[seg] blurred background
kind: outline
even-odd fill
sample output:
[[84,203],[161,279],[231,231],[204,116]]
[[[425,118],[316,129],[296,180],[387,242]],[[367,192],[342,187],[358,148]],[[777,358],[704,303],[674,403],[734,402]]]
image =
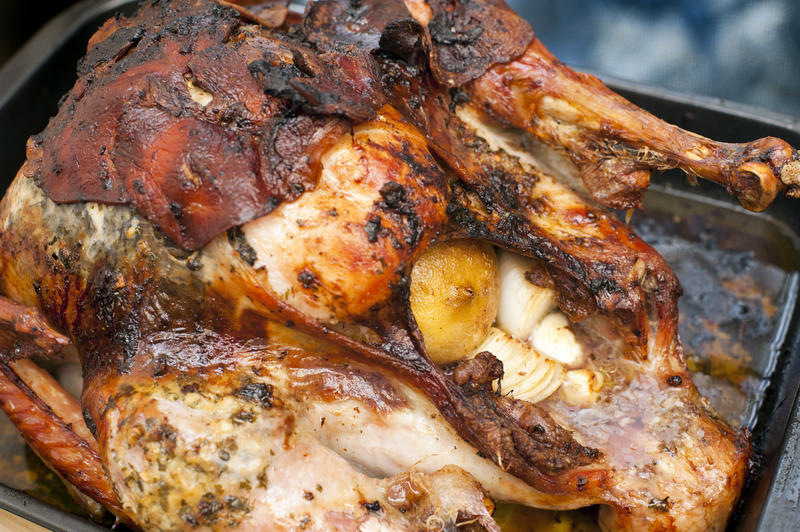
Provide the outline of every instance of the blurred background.
[[583,68],[622,79],[641,82],[674,90],[724,98],[800,117],[800,0],[509,0],[510,5],[531,22],[540,40],[563,61],[579,69]]
[[36,2],[19,0],[0,0],[0,66],[4,64],[16,50],[46,22],[61,11],[78,2],[69,0],[37,0]]
[[[531,21],[539,37],[560,59],[577,68],[630,81],[636,81],[679,91],[719,97],[800,117],[800,0],[508,0],[510,5]],[[4,63],[43,23],[76,2],[68,0],[0,0],[0,64]]]

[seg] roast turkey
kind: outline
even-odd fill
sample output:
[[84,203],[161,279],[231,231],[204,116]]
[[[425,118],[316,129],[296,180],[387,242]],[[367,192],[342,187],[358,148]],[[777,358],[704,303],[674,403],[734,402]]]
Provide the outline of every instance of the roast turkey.
[[[554,58],[502,0],[323,0],[309,3],[301,17],[279,2],[149,0],[133,16],[112,18],[91,38],[76,83],[45,130],[29,140],[26,162],[0,204],[0,339],[0,404],[36,452],[91,505],[99,504],[129,525],[146,530],[500,530],[491,517],[495,501],[559,510],[601,505],[600,524],[606,530],[723,530],[747,478],[751,448],[748,431],[732,429],[698,392],[687,370],[677,332],[679,282],[665,261],[609,210],[640,207],[652,171],[673,168],[723,185],[749,209],[763,210],[780,194],[800,196],[800,155],[775,137],[738,145],[715,142],[664,123]],[[79,359],[83,375],[82,398],[74,399],[29,358]]]

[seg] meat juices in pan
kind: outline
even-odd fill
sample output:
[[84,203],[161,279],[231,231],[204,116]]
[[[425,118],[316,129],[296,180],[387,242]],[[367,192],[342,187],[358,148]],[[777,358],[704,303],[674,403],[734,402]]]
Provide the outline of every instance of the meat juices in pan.
[[[301,19],[275,3],[187,1],[145,3],[133,16],[110,19],[91,39],[76,83],[45,131],[29,140],[27,160],[0,206],[3,362],[0,366],[0,403],[32,446],[64,480],[126,522],[143,529],[390,530],[444,529],[468,524],[496,531],[492,500],[560,510],[601,504],[600,525],[609,530],[722,530],[745,482],[751,450],[749,433],[731,428],[695,390],[677,333],[679,282],[662,257],[605,209],[638,207],[653,170],[676,168],[723,185],[751,210],[765,209],[779,193],[798,195],[799,153],[774,137],[739,145],[714,142],[662,122],[553,58],[502,0],[311,3]],[[493,310],[480,326],[486,338],[443,363],[422,313],[413,312],[415,263],[465,239],[486,258],[476,271],[469,252],[454,255],[465,284],[473,275],[486,292],[465,285],[451,304],[484,298]],[[27,356],[78,356],[85,380],[80,404],[69,399]],[[518,142],[524,135],[552,153],[538,160]],[[541,315],[517,314],[525,296],[541,302]]]

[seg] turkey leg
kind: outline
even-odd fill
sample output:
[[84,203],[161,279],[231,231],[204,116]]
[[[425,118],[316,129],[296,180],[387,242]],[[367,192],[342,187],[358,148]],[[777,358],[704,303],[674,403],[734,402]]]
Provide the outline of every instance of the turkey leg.
[[556,59],[538,40],[534,40],[523,55],[516,60],[493,67],[465,88],[477,108],[482,109],[491,117],[529,132],[538,140],[566,154],[577,166],[585,183],[596,200],[607,206],[619,209],[639,206],[653,170],[679,168],[692,176],[698,176],[724,186],[749,210],[762,211],[784,190],[789,197],[800,197],[800,154],[783,140],[769,137],[742,144],[716,142],[669,124],[640,109],[606,87],[593,76],[575,72]]
[[[83,421],[80,405],[46,372],[26,357],[35,353],[46,357],[69,344],[69,340],[52,328],[38,311],[16,304],[5,298],[0,297],[0,399],[0,405],[37,455],[64,480],[94,501],[119,514],[122,510],[112,489],[99,457],[96,442]],[[82,499],[81,503],[94,509]]]

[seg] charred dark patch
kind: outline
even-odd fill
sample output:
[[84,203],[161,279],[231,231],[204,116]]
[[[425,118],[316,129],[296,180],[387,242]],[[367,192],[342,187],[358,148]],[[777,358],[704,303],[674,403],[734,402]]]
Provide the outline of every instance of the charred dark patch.
[[388,22],[380,37],[379,46],[380,50],[393,54],[412,64],[417,64],[427,60],[427,58],[423,58],[424,51],[425,35],[424,28],[408,14],[408,18]]
[[315,274],[307,268],[303,268],[298,275],[298,280],[304,288],[309,289],[313,288],[317,282],[317,278]]
[[228,230],[228,240],[231,245],[239,254],[243,261],[253,268],[257,260],[257,253],[248,243],[241,227],[237,226]]
[[591,292],[600,296],[605,296],[613,294],[624,294],[625,290],[616,282],[616,280],[610,277],[601,277],[603,278],[591,279],[589,282],[588,286]]
[[410,288],[410,271],[407,263],[403,262],[396,269],[394,273],[394,277],[391,283],[390,288],[393,300],[398,301],[408,301],[408,299]]
[[82,417],[92,435],[97,436],[97,424],[85,405],[82,409]]
[[379,347],[395,358],[406,367],[415,371],[428,371],[429,365],[418,350],[409,339],[403,338],[390,338]]
[[519,208],[520,187],[506,171],[495,168],[485,168],[485,174],[488,179],[487,185],[478,189],[477,192],[486,205],[499,205],[507,209],[515,209]]
[[368,217],[364,227],[365,232],[367,236],[367,240],[371,243],[377,242],[379,236],[382,228],[382,221],[379,215],[374,214],[370,214]]
[[[265,125],[260,143],[260,175],[264,176],[270,189],[274,191],[277,200],[292,201],[306,191],[315,188],[321,167],[320,158],[347,130],[347,123],[336,118],[316,117],[288,113],[270,121]],[[276,200],[273,208],[279,204]]]
[[94,46],[78,64],[78,75],[83,76],[90,74],[93,70],[106,63],[117,61],[132,50],[142,39],[145,35],[145,29],[141,27],[124,27],[117,30],[106,39]]
[[364,506],[367,511],[372,512],[380,512],[382,508],[380,502],[376,500],[375,501],[364,503]]
[[247,401],[261,406],[266,409],[273,407],[273,395],[274,389],[272,385],[263,383],[249,383],[236,390],[235,395]]
[[[418,244],[422,236],[423,226],[416,209],[417,205],[409,196],[404,187],[398,183],[390,182],[383,186],[380,192],[382,199],[377,205],[379,209],[385,212],[388,216],[393,217],[402,224],[402,235],[398,235],[406,245],[413,247]],[[419,166],[419,163],[414,162],[415,166]]]
[[[301,42],[286,38],[272,41],[273,46],[266,47],[265,58],[250,62],[248,69],[261,85],[265,93],[290,102],[305,112],[340,116],[359,121],[372,119],[386,100],[380,87],[377,67],[369,54],[357,48],[344,49],[340,47],[322,52]],[[294,58],[291,64],[284,60],[286,53]]]
[[176,220],[180,220],[183,216],[183,210],[180,204],[175,202],[172,202],[169,207],[172,214],[175,218]]
[[299,78],[306,77],[306,74],[295,65],[290,63],[280,62],[276,64],[268,59],[259,59],[248,64],[248,69],[251,74],[261,85],[265,93],[292,103],[296,107],[302,107],[306,101],[290,83],[291,81]]
[[[434,17],[429,23],[428,28],[433,42],[437,44],[471,46],[484,34],[484,29],[480,24],[478,20],[469,20],[466,16],[454,17],[455,10],[448,12],[441,12]],[[455,68],[464,68],[469,65],[462,64]]]
[[347,46],[358,46],[373,51],[377,49],[391,53],[411,63],[429,62],[438,81],[449,87],[459,86],[480,76],[493,64],[505,62],[522,54],[533,38],[533,31],[528,24],[514,13],[501,0],[436,0],[428,2],[434,16],[426,28],[413,19],[402,2],[385,2],[377,0],[361,0],[355,10],[348,0],[330,0],[315,3],[305,21],[303,34],[312,42],[327,49],[340,49]]
[[682,377],[679,375],[672,375],[667,378],[667,382],[670,386],[674,387],[678,387],[682,385],[683,381]]
[[484,239],[489,236],[490,232],[488,225],[479,219],[475,212],[464,205],[456,202],[452,202],[447,205],[447,215],[453,225],[462,229],[470,238],[479,239]]
[[434,15],[427,28],[431,49],[431,67],[437,79],[448,87],[460,86],[480,76],[493,64],[506,62],[522,54],[534,37],[532,28],[505,5],[502,0],[431,0],[429,4]]
[[107,269],[99,272],[96,276],[93,293],[93,302],[97,310],[96,316],[105,331],[112,330],[114,326],[122,317],[128,309],[129,295],[126,285],[117,272]]
[[95,270],[94,276],[89,282],[93,315],[91,319],[96,322],[98,329],[85,331],[90,337],[86,339],[90,345],[94,344],[102,351],[106,351],[109,345],[99,346],[109,338],[117,356],[101,363],[108,364],[114,359],[117,371],[124,374],[130,370],[139,347],[139,342],[145,326],[137,309],[141,308],[150,284],[145,280],[126,279],[117,271],[109,269]]
[[405,189],[400,183],[390,182],[381,187],[380,194],[383,199],[383,204],[385,208],[391,210],[401,208],[407,203],[407,197]]

